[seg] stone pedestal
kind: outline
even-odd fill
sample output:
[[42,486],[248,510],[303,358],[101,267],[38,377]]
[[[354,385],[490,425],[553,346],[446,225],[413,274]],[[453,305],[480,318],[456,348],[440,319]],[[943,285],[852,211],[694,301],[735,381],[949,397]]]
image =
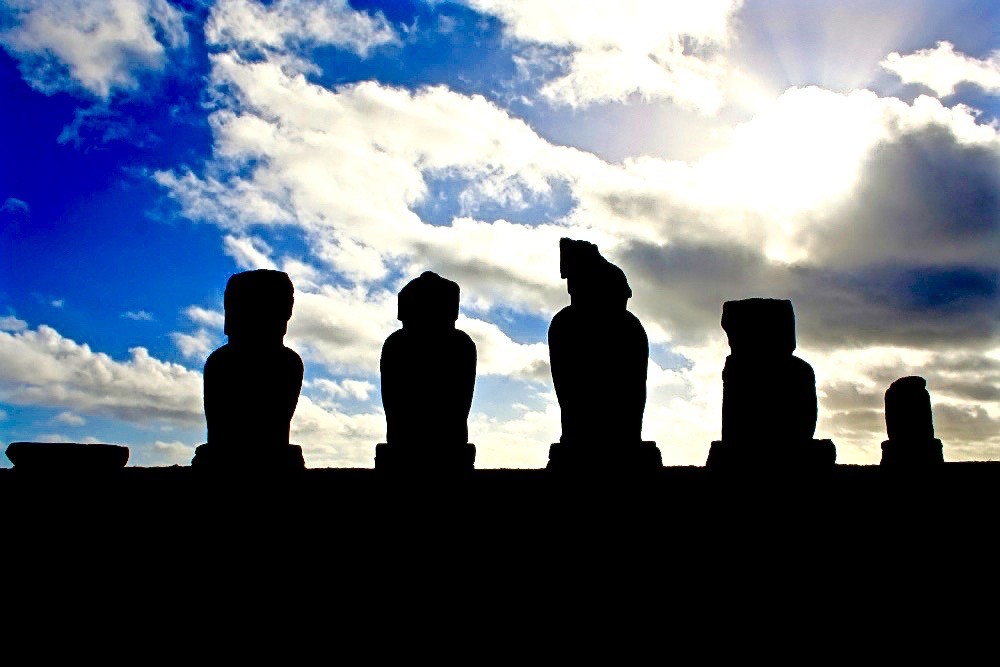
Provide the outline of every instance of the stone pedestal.
[[474,469],[476,449],[473,443],[452,444],[405,442],[407,443],[380,443],[376,446],[375,469],[380,472],[392,473],[443,474],[458,474],[470,472]]
[[192,467],[200,470],[217,472],[228,471],[252,471],[294,472],[305,470],[305,465],[301,447],[296,445],[256,447],[248,446],[237,450],[209,443],[197,447],[191,463]]
[[943,445],[940,439],[934,438],[915,440],[891,440],[883,441],[881,445],[882,455],[880,464],[884,467],[901,468],[931,466],[944,463],[943,452]]
[[654,441],[641,441],[632,443],[612,442],[563,442],[553,443],[550,447],[548,464],[545,469],[555,472],[647,472],[662,469],[662,456]]
[[836,447],[830,439],[810,439],[802,441],[787,443],[756,443],[733,441],[713,441],[706,464],[706,468],[719,471],[734,470],[776,471],[813,472],[829,472],[836,463]]

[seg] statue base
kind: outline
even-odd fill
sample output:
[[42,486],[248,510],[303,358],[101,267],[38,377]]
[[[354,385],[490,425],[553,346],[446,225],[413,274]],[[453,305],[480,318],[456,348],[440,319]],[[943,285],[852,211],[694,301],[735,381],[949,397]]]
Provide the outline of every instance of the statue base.
[[439,472],[449,474],[471,472],[474,468],[476,452],[475,445],[471,443],[450,444],[406,442],[404,443],[380,443],[376,445],[375,470],[382,472],[417,472],[424,474]]
[[206,443],[197,447],[191,463],[192,467],[197,469],[216,472],[228,471],[239,472],[293,472],[305,470],[305,465],[301,446],[290,444],[285,446],[249,447],[242,448]]
[[805,471],[824,472],[832,470],[836,461],[836,448],[831,439],[811,439],[810,440],[786,443],[734,441],[713,441],[706,463],[707,469],[731,471],[749,470],[765,472],[769,470],[782,471]]
[[903,468],[932,466],[944,463],[943,452],[943,445],[940,439],[933,438],[924,440],[908,441],[897,441],[889,440],[882,442],[881,447],[882,451],[881,466]]
[[546,469],[555,472],[578,472],[589,471],[602,473],[615,472],[634,472],[658,470],[662,468],[662,456],[654,441],[640,441],[628,444],[611,442],[559,442],[551,444]]

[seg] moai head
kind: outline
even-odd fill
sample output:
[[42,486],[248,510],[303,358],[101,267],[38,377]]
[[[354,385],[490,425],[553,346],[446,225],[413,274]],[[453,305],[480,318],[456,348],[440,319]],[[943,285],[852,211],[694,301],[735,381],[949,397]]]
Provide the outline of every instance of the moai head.
[[398,295],[398,319],[403,323],[404,329],[426,330],[453,329],[459,314],[460,289],[458,284],[429,271],[425,271],[417,278],[405,285]]
[[600,253],[596,245],[588,242],[564,238],[560,240],[560,276],[567,280],[567,287],[573,305],[596,310],[625,310],[632,293],[624,273],[621,269],[604,258]]
[[261,269],[234,274],[229,280],[224,293],[225,322],[224,332],[232,342],[275,343],[280,343],[287,330],[287,323],[291,316],[294,298],[292,282],[286,273],[273,270]]
[[728,336],[729,345],[733,354],[774,355],[790,355],[794,352],[796,345],[794,312],[791,301],[778,299],[753,298],[737,301],[728,301],[724,303],[721,323]]
[[926,389],[926,380],[918,376],[909,376],[898,379],[892,383],[885,393],[885,417],[889,441],[921,441],[934,439],[934,434],[932,412],[929,394]]

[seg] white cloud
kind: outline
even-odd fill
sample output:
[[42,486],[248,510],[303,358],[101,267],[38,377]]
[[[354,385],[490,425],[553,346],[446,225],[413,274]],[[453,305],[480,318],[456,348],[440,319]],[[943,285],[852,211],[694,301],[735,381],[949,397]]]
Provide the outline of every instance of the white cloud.
[[281,0],[267,5],[251,0],[222,0],[215,4],[205,26],[205,33],[208,43],[217,46],[283,50],[291,46],[320,45],[332,45],[351,50],[363,56],[376,47],[399,42],[396,33],[381,13],[370,14],[352,9],[346,0]]
[[379,412],[351,414],[338,409],[336,405],[324,406],[315,402],[307,396],[301,396],[291,426],[291,441],[303,448],[304,457],[309,467],[374,467],[375,444],[385,440],[385,416]]
[[65,411],[58,414],[54,419],[58,422],[72,426],[81,426],[87,422],[84,418],[69,411]]
[[65,299],[55,299],[50,302],[52,307],[59,309],[63,308],[65,304]]
[[961,83],[970,83],[978,86],[988,93],[995,94],[1000,93],[1000,51],[994,51],[988,58],[977,59],[955,51],[954,45],[946,41],[941,41],[932,49],[922,49],[910,54],[902,55],[896,51],[891,53],[879,64],[884,68],[898,75],[904,83],[919,83],[933,90],[939,98],[954,94],[957,85]]
[[364,380],[345,379],[338,382],[327,379],[319,379],[311,383],[311,386],[321,391],[330,397],[335,399],[352,398],[360,401],[367,400],[375,389],[375,384]]
[[171,337],[183,357],[196,361],[204,361],[217,346],[217,336],[210,333],[205,329],[201,328],[192,334],[177,332],[171,333]]
[[202,423],[201,375],[182,366],[157,360],[141,347],[131,348],[129,360],[117,361],[105,354],[93,352],[90,347],[64,337],[50,327],[43,325],[35,329],[25,329],[12,333],[0,332],[0,400],[18,405],[39,405],[64,407],[78,413],[109,416],[132,423],[146,423],[162,419],[177,424],[196,425]]
[[225,318],[224,313],[217,311],[192,305],[185,309],[184,314],[192,321],[203,326],[222,330]]
[[9,331],[13,332],[22,331],[27,328],[27,323],[23,320],[21,320],[13,316],[0,317],[0,331]]
[[121,318],[139,321],[153,321],[154,318],[152,314],[144,310],[139,310],[137,311],[126,311],[121,314]]
[[246,270],[267,269],[273,270],[278,268],[270,258],[272,251],[270,247],[260,239],[252,237],[237,237],[228,234],[223,241],[226,254],[232,257],[241,268]]
[[153,467],[176,465],[189,465],[194,455],[195,446],[181,441],[161,441],[157,440],[150,445],[129,445],[130,449],[129,466]]
[[479,11],[497,16],[504,22],[508,35],[521,42],[549,47],[540,51],[527,50],[520,57],[526,60],[562,58],[564,72],[542,88],[542,93],[554,102],[577,106],[598,102],[623,101],[634,92],[647,99],[670,99],[680,105],[706,113],[713,113],[722,105],[724,81],[731,69],[719,51],[731,38],[733,17],[741,4],[740,0],[711,0],[695,3],[678,0],[629,0],[613,3],[581,3],[570,0],[536,0],[532,2],[518,2],[514,0],[467,0],[467,4]]
[[546,382],[550,376],[548,361],[548,346],[543,343],[523,344],[515,342],[496,325],[487,321],[460,316],[456,326],[471,336],[477,347],[477,376],[497,375],[538,382]]
[[115,89],[131,90],[139,86],[138,74],[145,70],[161,70],[166,62],[166,49],[187,45],[187,35],[183,26],[183,14],[166,0],[78,0],[74,2],[47,2],[43,0],[4,0],[15,19],[15,25],[0,34],[0,43],[19,60],[24,77],[33,87],[48,93],[69,89],[81,88],[101,98],[108,98]]

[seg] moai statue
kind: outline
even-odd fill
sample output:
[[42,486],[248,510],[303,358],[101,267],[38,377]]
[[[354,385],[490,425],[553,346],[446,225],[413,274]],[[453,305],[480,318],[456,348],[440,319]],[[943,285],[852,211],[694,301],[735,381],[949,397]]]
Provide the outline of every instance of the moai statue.
[[559,442],[551,445],[548,468],[552,470],[593,469],[650,470],[662,467],[660,453],[654,442],[642,441],[642,423],[646,399],[646,378],[649,352],[647,336],[641,323],[627,308],[627,301],[633,295],[624,272],[604,258],[593,243],[563,238],[560,242],[560,274],[566,281],[571,303],[553,317],[548,332],[551,372],[561,412],[562,435]]
[[296,407],[303,379],[303,363],[298,354],[282,344],[293,307],[293,285],[286,273],[270,270],[256,270],[235,274],[228,281],[224,296],[225,320],[224,331],[229,341],[210,355],[204,367],[204,403],[209,441],[197,448],[192,465],[199,468],[270,469],[301,470],[304,466],[301,448],[289,443],[290,423]]
[[473,470],[476,447],[468,442],[468,421],[475,386],[477,355],[475,343],[467,334],[454,326],[459,314],[459,285],[428,270],[404,286],[398,297],[398,318],[404,326],[388,337],[383,346],[380,363],[382,399],[387,421],[387,442],[376,446],[376,470],[418,470],[443,473]]
[[813,440],[817,419],[817,400],[814,371],[809,364],[792,354],[796,346],[794,312],[789,300],[754,298],[724,303],[721,327],[727,332],[731,354],[727,357],[723,373],[722,440],[713,442],[706,466],[715,469],[752,468],[763,469],[831,469],[837,453],[831,440]]
[[943,446],[940,440],[935,438],[930,398],[924,377],[908,376],[894,381],[885,393],[885,418],[889,439],[883,442],[881,465],[889,467],[920,467],[943,463]]

